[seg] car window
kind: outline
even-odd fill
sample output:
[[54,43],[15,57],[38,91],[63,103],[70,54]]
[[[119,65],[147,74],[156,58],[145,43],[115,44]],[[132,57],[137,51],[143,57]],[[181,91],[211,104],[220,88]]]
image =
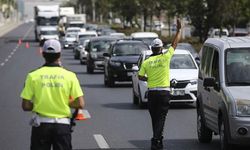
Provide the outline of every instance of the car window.
[[192,58],[189,54],[175,54],[177,55],[173,55],[173,56],[170,63],[170,69],[197,69],[194,62]]
[[112,40],[97,40],[99,41],[94,41],[92,42],[92,46],[91,50],[94,52],[103,52],[108,50],[110,46],[110,45],[112,42]]
[[225,76],[226,74],[226,79],[227,85],[249,85],[250,83],[250,48],[244,48],[242,49],[230,49],[226,51],[226,64],[225,62],[226,71]]
[[113,49],[112,55],[116,56],[120,56],[135,55],[140,55],[142,51],[148,50],[149,49],[148,46],[144,45],[146,44],[140,43],[124,43],[122,44],[116,44]]
[[41,34],[44,35],[57,35],[59,33],[56,31],[41,31]]
[[212,62],[211,71],[211,77],[214,77],[216,82],[219,82],[219,55],[218,51],[215,50],[214,53]]

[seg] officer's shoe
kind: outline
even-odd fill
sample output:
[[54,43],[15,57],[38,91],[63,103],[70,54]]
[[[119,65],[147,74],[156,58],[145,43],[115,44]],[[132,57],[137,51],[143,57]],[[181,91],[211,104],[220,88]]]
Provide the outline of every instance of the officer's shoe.
[[152,138],[151,141],[151,150],[163,150],[163,144],[162,139],[163,138],[159,139]]

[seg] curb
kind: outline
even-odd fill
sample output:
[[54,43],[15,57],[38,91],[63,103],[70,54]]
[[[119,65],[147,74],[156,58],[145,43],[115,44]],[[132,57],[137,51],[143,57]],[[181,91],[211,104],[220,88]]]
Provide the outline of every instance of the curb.
[[17,27],[23,23],[21,22],[13,21],[9,21],[4,24],[0,26],[0,37],[4,36],[6,34]]

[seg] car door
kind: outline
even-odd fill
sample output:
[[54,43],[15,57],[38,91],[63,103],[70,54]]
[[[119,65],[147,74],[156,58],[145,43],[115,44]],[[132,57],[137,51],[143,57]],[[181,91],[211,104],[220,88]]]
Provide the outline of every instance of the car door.
[[140,66],[143,60],[143,55],[140,55],[140,56],[137,63],[138,71],[134,70],[133,69],[132,78],[133,89],[136,95],[137,95],[138,97],[139,93],[138,89],[139,91],[138,86],[139,84],[138,73]]
[[211,121],[210,125],[213,130],[218,132],[219,131],[218,126],[219,128],[218,121],[218,114],[220,99],[221,98],[220,95],[221,95],[220,91],[220,85],[219,64],[219,52],[217,48],[214,48],[213,56],[212,57],[211,62],[212,62],[209,70],[210,70],[209,76],[215,79],[215,83],[214,87],[209,87],[208,98],[208,99],[210,103],[210,117]]
[[[204,115],[206,122],[207,126],[211,127],[212,125],[213,127],[213,116],[214,110],[213,110],[211,98],[209,96],[211,89],[207,87],[204,87],[203,84],[204,78],[210,77],[211,72],[212,58],[214,51],[214,49],[210,46],[206,46],[204,49],[202,56],[206,55],[205,56],[202,61],[201,67],[202,69],[202,77],[201,79],[202,81],[199,86],[202,87],[201,90],[202,95],[201,97],[203,105]],[[205,61],[204,59],[205,57]]]

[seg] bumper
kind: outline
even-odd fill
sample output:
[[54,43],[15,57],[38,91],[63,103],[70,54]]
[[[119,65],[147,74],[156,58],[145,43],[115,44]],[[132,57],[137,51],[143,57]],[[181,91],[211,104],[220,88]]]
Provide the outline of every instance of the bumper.
[[109,75],[112,76],[113,79],[117,81],[132,81],[132,72],[133,74],[132,70],[129,70],[114,68],[110,69],[109,70]]
[[171,96],[170,103],[191,103],[196,102],[197,96],[197,84],[195,85],[188,85],[184,88],[172,88],[170,92]]
[[[229,119],[230,128],[231,138],[231,143],[235,144],[250,145],[249,140],[250,142],[250,117],[234,117]],[[238,129],[240,129],[241,128],[245,128],[247,131],[248,132],[244,135],[242,135],[238,133]]]
[[94,69],[99,70],[104,70],[104,61],[100,60],[96,61],[93,62],[94,68]]

